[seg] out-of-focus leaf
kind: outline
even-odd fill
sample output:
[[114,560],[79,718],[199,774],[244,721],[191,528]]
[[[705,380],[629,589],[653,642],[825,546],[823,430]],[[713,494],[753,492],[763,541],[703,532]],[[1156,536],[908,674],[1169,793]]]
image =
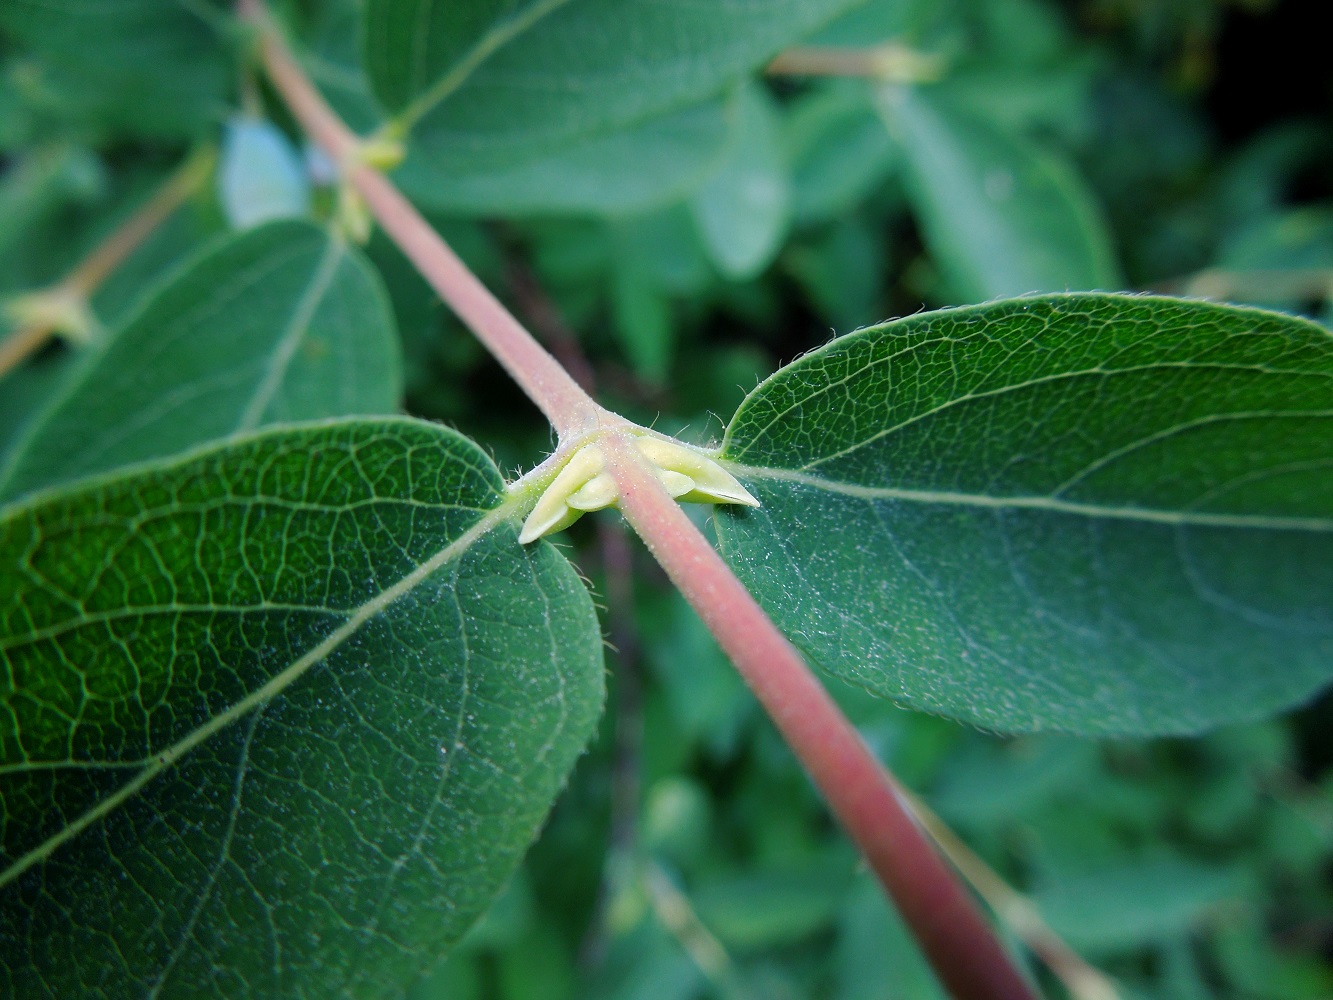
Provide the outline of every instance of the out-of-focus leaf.
[[[24,242],[33,226],[69,201],[88,201],[105,184],[101,164],[88,150],[72,146],[60,145],[29,151],[9,164],[0,178],[0,258],[24,246]],[[11,272],[0,276],[0,290],[18,290],[32,280],[32,275],[21,275],[16,283]]]
[[816,862],[806,866],[713,878],[690,894],[702,923],[725,944],[742,950],[792,944],[827,926],[832,922],[845,895],[852,876],[850,867],[841,859]]
[[76,116],[106,129],[156,137],[195,136],[221,116],[230,74],[227,4],[220,0],[192,0],[175,4],[158,0],[9,0],[0,7],[0,24],[32,49],[41,63],[47,87],[55,91]]
[[930,798],[934,808],[949,821],[973,824],[996,824],[1022,816],[1060,792],[1074,786],[1082,787],[1098,776],[1096,747],[1087,741],[1056,737],[1031,737],[1006,747],[998,748],[989,743],[974,747],[984,746],[987,752],[961,753],[955,755],[945,769]]
[[[28,360],[22,367],[0,377],[0,468],[4,465],[9,451],[18,441],[25,425],[43,408],[58,389],[63,379],[68,377],[74,360],[67,349],[59,349],[51,353]],[[0,337],[9,331],[0,326]]]
[[1117,288],[1122,284],[1106,230],[1093,200],[1071,167],[1052,152],[1043,151],[976,118],[965,115],[928,90],[885,87],[879,101],[891,132],[900,143],[910,194],[931,254],[949,281],[953,293],[966,302],[1033,292]]
[[397,340],[380,283],[358,251],[308,223],[274,222],[218,244],[172,277],[126,323],[97,346],[44,412],[33,420],[0,469],[0,496],[13,497],[51,483],[182,450],[200,442],[275,422],[396,410],[402,390]]
[[1075,948],[1093,954],[1116,953],[1188,931],[1218,905],[1243,895],[1247,883],[1236,872],[1181,859],[1165,859],[1158,861],[1131,863],[1079,877],[1067,877],[1055,884],[1039,888],[1033,899],[1050,926]]
[[838,938],[834,961],[837,985],[835,1000],[883,1000],[886,996],[899,1000],[944,1000],[944,995],[901,918],[884,896],[883,889],[871,879],[859,878],[847,898],[838,921]]
[[1004,731],[1055,729],[1084,734],[1186,733],[1269,714],[1307,699],[1333,676],[1333,337],[1315,325],[1278,314],[1178,300],[1100,294],[1021,299],[920,315],[840,338],[771,376],[742,403],[728,430],[722,457],[764,506],[716,517],[722,554],[795,644],[823,668],[902,703]]
[[670,304],[661,291],[644,272],[631,264],[615,268],[611,293],[613,328],[633,368],[640,377],[655,383],[665,381],[674,351],[674,333]]
[[771,97],[755,84],[741,89],[737,111],[739,119],[736,139],[721,167],[694,194],[690,205],[711,258],[723,275],[734,280],[749,279],[765,269],[779,250],[789,220],[791,191],[789,172],[780,142],[778,112]]
[[510,876],[596,723],[602,696],[601,637],[588,593],[572,567],[551,546],[519,547],[502,476],[479,447],[454,432],[418,421],[383,417],[279,429],[44,495],[0,511],[0,703],[9,723],[0,734],[0,993],[16,997],[397,996],[457,940]]
[[1260,217],[1228,239],[1219,256],[1217,267],[1221,273],[1205,272],[1194,281],[1190,290],[1196,294],[1213,295],[1263,306],[1299,310],[1312,303],[1333,302],[1333,206],[1323,205],[1299,208]]
[[532,925],[514,948],[498,956],[497,971],[498,994],[508,1000],[581,1000],[576,994],[574,958],[564,944],[560,933],[565,929],[551,922],[540,922]]
[[795,101],[785,124],[784,144],[791,163],[793,192],[793,216],[798,225],[842,217],[880,185],[892,173],[896,163],[895,148],[866,86],[860,82],[837,81]]
[[831,228],[808,240],[793,244],[784,252],[783,265],[800,284],[812,303],[835,332],[845,332],[883,320],[886,312],[881,304],[889,269],[884,234],[854,216],[837,222]]
[[658,921],[651,918],[639,921],[629,932],[616,937],[611,943],[606,959],[596,971],[592,984],[585,994],[587,1000],[695,1000],[703,996],[704,978],[698,967],[682,947]]
[[416,201],[437,210],[468,214],[585,213],[607,215],[639,212],[667,204],[688,194],[716,169],[733,139],[730,119],[738,113],[725,102],[713,101],[645,120],[627,128],[573,142],[554,151],[473,172],[437,170],[428,158],[410,155],[395,178]]
[[648,791],[644,809],[642,838],[646,849],[667,859],[673,866],[682,867],[693,864],[701,858],[711,839],[711,804],[706,790],[696,782],[680,776],[669,776],[656,781]]
[[716,641],[677,592],[672,592],[645,617],[644,632],[651,641],[645,651],[653,674],[662,688],[677,727],[690,746],[701,745],[714,755],[725,756],[734,751],[743,732],[744,724],[754,711],[754,703],[736,672],[730,666]]
[[580,139],[640,122],[712,97],[858,0],[743,0],[723,6],[658,3],[650,0],[487,0],[460,7],[421,0],[370,0],[365,7],[364,51],[367,69],[376,96],[403,121],[413,123],[413,143],[418,154],[444,175],[498,167]]

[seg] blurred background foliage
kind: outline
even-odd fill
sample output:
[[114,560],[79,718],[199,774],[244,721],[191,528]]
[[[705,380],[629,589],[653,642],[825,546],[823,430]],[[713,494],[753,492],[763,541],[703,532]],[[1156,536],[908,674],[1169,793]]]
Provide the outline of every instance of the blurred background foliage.
[[[480,276],[617,410],[661,429],[707,440],[757,379],[836,333],[918,310],[1032,291],[1089,288],[1154,290],[1258,304],[1333,321],[1333,71],[1319,4],[1273,0],[871,0],[827,27],[801,53],[717,97],[604,137],[450,182],[409,159],[397,177]],[[414,1000],[785,998],[913,1000],[941,995],[903,929],[704,630],[652,566],[607,520],[586,519],[568,535],[570,551],[605,600],[612,696],[602,730],[517,879],[456,955],[416,987]],[[1186,740],[1100,743],[1048,737],[1002,738],[893,708],[831,680],[837,696],[886,763],[1128,998],[1333,998],[1333,698],[1285,718]],[[244,47],[222,4],[193,0],[163,62],[97,52],[15,7],[0,16],[0,282],[10,328],[24,321],[23,294],[54,284],[138,207],[200,141],[220,143],[220,164],[208,189],[168,219],[95,292],[91,336],[123,319],[141,293],[209,238],[276,216],[334,213],[331,173],[259,82],[236,73],[210,31]],[[508,470],[534,463],[552,443],[546,426],[386,240],[376,233],[367,247],[391,294],[407,355],[407,411],[452,424],[486,444]],[[358,64],[356,2],[279,4],[316,79],[352,123],[369,128],[377,113]],[[57,343],[0,382],[0,450],[77,360],[78,347]],[[1033,967],[1054,996],[1067,988]]]

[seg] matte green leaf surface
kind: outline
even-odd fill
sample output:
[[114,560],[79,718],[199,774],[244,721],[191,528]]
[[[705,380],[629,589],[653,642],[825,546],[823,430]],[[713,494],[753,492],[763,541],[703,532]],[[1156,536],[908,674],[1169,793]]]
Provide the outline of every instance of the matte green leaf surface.
[[891,132],[899,142],[913,204],[927,242],[957,299],[973,301],[1038,292],[1097,289],[1114,290],[1122,286],[1107,231],[1087,190],[1068,163],[950,105],[931,92],[886,87],[879,100]]
[[0,6],[0,26],[9,30],[38,57],[43,87],[66,108],[103,126],[153,136],[197,135],[223,113],[230,71],[226,37],[226,5],[218,0],[165,3],[160,0],[8,0]]
[[662,115],[611,133],[580,140],[548,153],[472,172],[440,171],[430,158],[411,154],[393,179],[418,203],[434,209],[466,214],[569,213],[614,214],[640,212],[684,196],[715,170],[727,152],[734,133],[735,102],[718,100]]
[[1006,731],[1055,729],[1087,734],[1183,733],[1275,712],[1305,699],[1333,678],[1333,337],[1314,324],[1272,313],[1147,297],[1075,295],[1023,299],[921,315],[842,337],[773,375],[745,400],[729,426],[722,456],[764,506],[716,517],[722,553],[801,650],[831,672],[911,706]]
[[1046,920],[1072,946],[1089,955],[1114,954],[1163,939],[1181,936],[1228,901],[1234,903],[1245,897],[1247,885],[1240,872],[1168,856],[1144,862],[1126,864],[1073,877],[1039,890],[1033,898]]
[[400,351],[381,282],[358,251],[310,224],[287,221],[260,227],[213,248],[174,276],[98,348],[45,411],[33,419],[0,468],[0,498],[12,498],[55,482],[177,452],[201,442],[275,422],[394,411],[401,397]]
[[5,997],[395,997],[457,940],[511,874],[594,726],[602,698],[601,638],[589,595],[571,566],[551,546],[519,547],[497,470],[477,445],[443,428],[399,417],[277,429],[122,476],[46,494],[0,513],[0,983]]
[[721,273],[735,281],[754,277],[770,263],[782,245],[790,215],[791,179],[780,141],[780,119],[774,100],[755,84],[741,89],[738,102],[739,122],[736,140],[720,168],[701,187],[690,203],[705,246]]
[[412,140],[418,153],[444,172],[496,167],[581,138],[627,125],[709,98],[859,0],[741,0],[723,5],[663,3],[646,0],[493,0],[463,5],[437,4],[427,0],[367,0],[363,51],[372,86],[383,105],[414,126]]

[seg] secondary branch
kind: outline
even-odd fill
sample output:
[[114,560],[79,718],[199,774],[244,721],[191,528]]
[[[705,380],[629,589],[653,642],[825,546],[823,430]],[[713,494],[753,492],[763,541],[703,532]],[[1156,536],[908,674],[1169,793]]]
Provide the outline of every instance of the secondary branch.
[[0,344],[0,377],[44,346],[52,336],[61,331],[61,316],[87,316],[88,300],[107,277],[137,249],[181,205],[199,189],[211,174],[217,153],[208,147],[191,155],[162,185],[152,196],[100,243],[67,275],[55,285],[22,297],[20,301],[26,300],[30,311],[47,314],[36,320],[24,323]]
[[361,159],[362,142],[335,114],[294,59],[278,30],[268,22],[258,3],[247,0],[241,4],[242,13],[261,23],[261,54],[268,77],[300,124],[342,170],[344,178],[364,199],[374,217],[432,287],[470,329],[551,422],[563,439],[595,429],[605,411],[587,394],[478,279],[390,181]]

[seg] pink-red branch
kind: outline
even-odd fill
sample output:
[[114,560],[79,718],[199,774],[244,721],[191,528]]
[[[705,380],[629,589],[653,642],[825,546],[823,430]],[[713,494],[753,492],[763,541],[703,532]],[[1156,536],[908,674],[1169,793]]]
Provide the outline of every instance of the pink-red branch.
[[[307,134],[327,152],[362,197],[379,223],[425,278],[541,410],[562,438],[593,430],[603,411],[475,276],[427,222],[382,174],[361,161],[362,143],[335,114],[293,58],[277,31],[263,30],[261,38],[263,64],[273,84]],[[263,17],[258,3],[244,2],[241,10],[257,20]]]
[[960,1000],[1032,1000],[1032,990],[1016,972],[977,907],[905,809],[890,778],[798,654],[679,507],[661,488],[624,435],[608,435],[602,444],[609,466],[621,488],[621,510],[741,673],[898,906],[945,986]]
[[[958,1000],[1034,1000],[1032,991],[1011,964],[976,905],[915,824],[892,782],[804,662],[644,464],[623,420],[597,405],[482,285],[386,178],[360,160],[361,143],[338,119],[299,68],[276,31],[265,24],[261,42],[265,69],[301,125],[343,168],[380,223],[435,288],[550,419],[563,437],[605,427],[600,443],[620,490],[620,505],[626,517],[716,637],[779,728],[900,909],[943,982]],[[263,12],[256,0],[241,0],[241,10],[262,24]]]

